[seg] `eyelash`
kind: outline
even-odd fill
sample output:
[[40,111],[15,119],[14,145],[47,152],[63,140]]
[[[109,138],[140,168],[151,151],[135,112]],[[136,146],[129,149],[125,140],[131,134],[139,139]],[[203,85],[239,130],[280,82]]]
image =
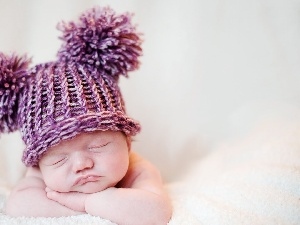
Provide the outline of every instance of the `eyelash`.
[[56,165],[60,163],[66,159],[66,157],[65,157],[61,159],[52,164],[52,166]]
[[89,148],[90,151],[93,151],[95,149],[99,149],[108,145],[110,142],[106,142],[108,143],[98,146],[94,146]]

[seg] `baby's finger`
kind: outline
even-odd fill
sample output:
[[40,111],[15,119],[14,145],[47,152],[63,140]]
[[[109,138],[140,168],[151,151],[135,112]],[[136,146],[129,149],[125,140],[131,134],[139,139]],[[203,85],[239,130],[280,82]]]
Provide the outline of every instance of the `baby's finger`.
[[69,207],[68,204],[68,196],[64,195],[66,194],[59,193],[55,191],[51,191],[53,190],[49,191],[46,194],[49,199],[57,202],[61,204],[62,205]]
[[47,192],[47,197],[52,200],[57,202],[64,206],[76,211],[85,211],[85,205],[84,207],[85,198],[86,198],[85,194],[75,193],[61,193],[54,191],[51,191]]
[[52,191],[53,190],[48,187],[47,188],[46,186],[45,191],[48,192]]

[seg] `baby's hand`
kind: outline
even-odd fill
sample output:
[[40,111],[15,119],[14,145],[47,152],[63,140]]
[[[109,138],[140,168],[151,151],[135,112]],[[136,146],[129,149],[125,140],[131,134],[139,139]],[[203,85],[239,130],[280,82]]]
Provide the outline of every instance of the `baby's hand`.
[[85,201],[88,195],[88,194],[77,192],[68,192],[64,193],[55,191],[50,189],[51,188],[46,187],[45,191],[47,192],[47,197],[52,200],[57,202],[64,206],[69,208],[75,211],[84,212],[85,212]]

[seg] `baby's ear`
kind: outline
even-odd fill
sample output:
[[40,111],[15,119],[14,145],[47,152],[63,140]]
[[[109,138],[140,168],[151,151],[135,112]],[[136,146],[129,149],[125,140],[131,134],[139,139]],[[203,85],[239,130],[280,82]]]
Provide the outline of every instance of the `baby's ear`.
[[131,136],[126,136],[126,140],[129,153],[131,150],[131,144],[132,140]]

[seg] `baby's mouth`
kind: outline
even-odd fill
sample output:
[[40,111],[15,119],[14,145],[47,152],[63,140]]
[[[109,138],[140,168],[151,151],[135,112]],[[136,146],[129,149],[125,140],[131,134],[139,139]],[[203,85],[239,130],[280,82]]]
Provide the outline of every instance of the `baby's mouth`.
[[76,179],[73,185],[74,186],[78,186],[83,185],[89,182],[93,182],[100,181],[98,180],[102,177],[101,176],[93,175],[85,175],[87,176],[82,176]]

